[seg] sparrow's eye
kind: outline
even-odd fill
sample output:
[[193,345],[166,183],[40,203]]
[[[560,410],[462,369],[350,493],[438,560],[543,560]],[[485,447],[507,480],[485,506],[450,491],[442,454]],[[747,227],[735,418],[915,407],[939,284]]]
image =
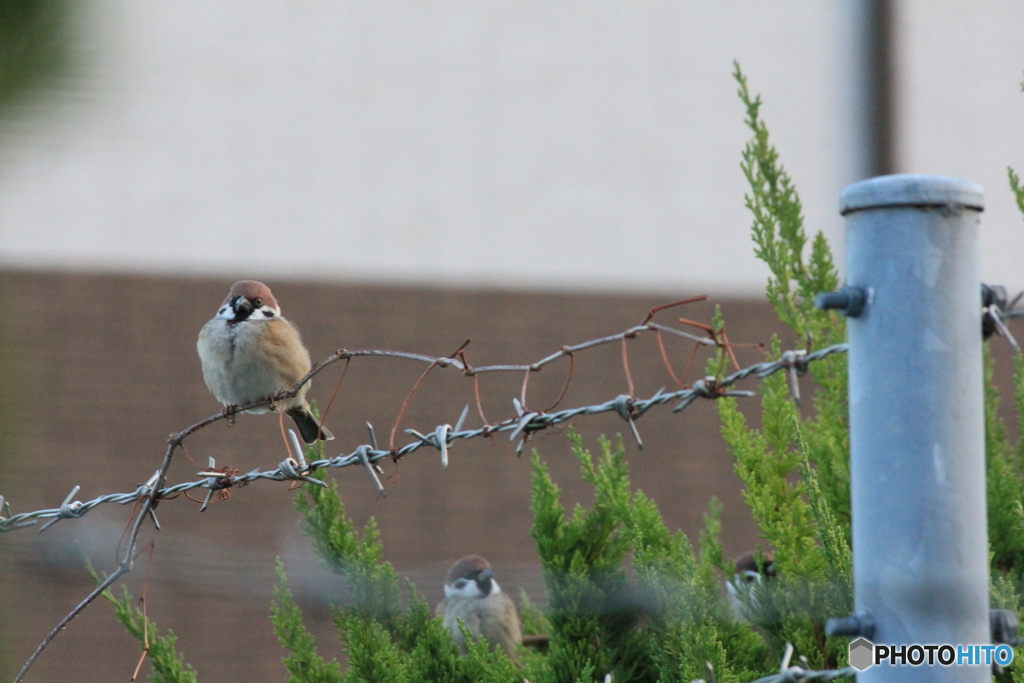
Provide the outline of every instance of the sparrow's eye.
[[465,587],[468,582],[464,579],[459,579],[454,582],[455,589],[461,589]]
[[252,301],[253,306],[259,308],[262,304],[262,302],[260,298],[257,298]]

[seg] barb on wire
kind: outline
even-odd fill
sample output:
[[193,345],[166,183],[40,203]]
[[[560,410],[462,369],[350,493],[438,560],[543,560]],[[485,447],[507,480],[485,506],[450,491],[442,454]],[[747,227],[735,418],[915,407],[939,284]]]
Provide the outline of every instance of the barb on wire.
[[294,430],[288,428],[288,438],[291,451],[295,453],[296,457],[290,457],[280,463],[279,468],[287,479],[292,480],[296,486],[304,482],[326,488],[328,485],[320,479],[314,478],[308,476],[309,470],[308,464],[305,458],[302,447]]
[[[623,405],[634,422],[653,407],[678,402],[674,412],[684,409],[698,398],[716,399],[725,396],[752,396],[753,391],[730,388],[738,382],[751,377],[763,378],[780,371],[796,368],[798,372],[805,372],[810,364],[833,354],[847,352],[847,344],[837,344],[805,355],[795,356],[790,360],[764,361],[745,367],[719,380],[709,377],[694,383],[692,387],[670,392],[660,389],[648,399],[624,399],[620,396],[602,403],[569,408],[550,413],[525,411],[517,399],[513,399],[518,415],[502,422],[474,429],[462,429],[468,411],[464,409],[454,428],[441,425],[426,433],[414,432],[415,440],[393,451],[379,449],[375,443],[359,446],[350,453],[307,463],[299,472],[305,477],[318,470],[328,468],[342,468],[365,463],[370,465],[389,457],[401,458],[426,446],[445,452],[454,441],[471,439],[496,433],[509,432],[511,441],[521,435],[527,435],[561,424],[581,415],[593,415],[612,412],[620,414]],[[60,508],[39,510],[0,518],[0,532],[11,531],[34,523],[40,519],[56,520],[82,516],[98,506],[109,503],[128,504],[139,500],[162,499],[180,492],[200,488],[219,490],[244,485],[260,480],[282,481],[295,479],[284,467],[268,471],[255,470],[233,476],[211,471],[200,472],[201,480],[181,483],[155,490],[148,484],[140,485],[135,491],[105,495],[86,502],[70,501],[71,495]],[[372,469],[378,492],[383,488]],[[158,478],[165,474],[161,469],[154,477]]]
[[644,448],[643,443],[635,424],[635,419],[642,415],[635,407],[632,394],[621,394],[615,398],[615,406],[618,413],[627,423],[640,451]]
[[1015,352],[1019,352],[1020,348],[1016,340],[1004,323],[1005,320],[1024,317],[1024,309],[1018,309],[1017,305],[1024,296],[1024,292],[1019,293],[1009,301],[1005,287],[997,285],[988,285],[982,284],[982,302],[983,312],[982,327],[983,337],[987,339],[996,333],[1005,338]]
[[807,355],[807,350],[787,350],[780,356],[780,362],[787,365],[787,382],[790,394],[797,406],[800,406],[801,401],[798,377],[806,374],[807,370],[806,364],[801,364],[799,360]]
[[364,445],[356,449],[355,456],[358,462],[364,465],[380,496],[386,497],[386,493],[384,488],[378,477],[377,473],[369,460],[370,446]]

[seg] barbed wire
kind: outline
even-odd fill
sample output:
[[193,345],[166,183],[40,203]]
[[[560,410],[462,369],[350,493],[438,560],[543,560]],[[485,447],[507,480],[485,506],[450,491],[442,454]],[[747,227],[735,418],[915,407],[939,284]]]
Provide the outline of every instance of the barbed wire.
[[[380,495],[386,495],[378,474],[384,474],[376,463],[387,457],[395,461],[428,445],[440,451],[442,468],[448,466],[448,448],[454,441],[510,432],[510,441],[519,437],[518,455],[533,434],[578,416],[616,412],[627,422],[639,448],[644,448],[635,422],[652,407],[678,401],[672,412],[680,412],[699,398],[712,400],[727,396],[752,396],[756,392],[729,388],[737,382],[752,376],[762,378],[786,369],[793,398],[800,401],[796,378],[806,373],[810,363],[847,350],[847,344],[838,344],[813,352],[802,350],[784,351],[778,360],[762,362],[741,369],[724,329],[682,318],[678,321],[705,331],[707,338],[652,321],[659,311],[708,298],[703,295],[653,307],[641,323],[622,332],[565,347],[531,364],[472,366],[465,352],[469,339],[447,357],[376,349],[352,350],[341,349],[313,367],[294,387],[261,400],[238,406],[231,406],[169,437],[160,469],[132,492],[104,495],[86,502],[74,500],[81,487],[75,486],[59,507],[12,515],[9,503],[0,495],[0,533],[35,525],[39,519],[49,519],[39,530],[45,531],[63,519],[78,519],[102,504],[136,504],[122,556],[115,570],[54,627],[24,665],[13,683],[20,683],[34,662],[61,630],[119,578],[133,569],[142,521],[149,517],[157,530],[161,529],[154,510],[160,502],[201,487],[208,490],[200,511],[205,510],[216,493],[223,499],[232,489],[260,480],[303,482],[325,487],[325,482],[310,475],[322,469],[363,465]],[[208,469],[197,473],[199,480],[165,486],[174,454],[188,436],[220,420],[232,420],[239,413],[268,405],[273,410],[277,403],[296,396],[312,378],[337,361],[346,361],[331,401],[336,397],[351,358],[370,356],[404,358],[428,363],[428,367],[409,391],[393,423],[387,449],[379,449],[373,427],[368,423],[370,442],[345,455],[308,462],[294,432],[289,430],[285,442],[291,453],[274,471],[241,474],[229,467],[218,468],[211,456]],[[454,367],[473,379],[475,400],[483,426],[476,429],[462,430],[469,408],[468,404],[454,426],[443,423],[427,433],[406,429],[416,440],[396,449],[393,441],[406,408],[424,379],[436,367]],[[623,367],[629,391],[602,403],[555,411],[572,381],[576,352],[620,341]],[[648,399],[636,400],[629,364],[627,342],[646,332],[655,334],[662,361],[678,390],[666,393],[662,388]],[[719,348],[721,360],[730,360],[737,370],[721,379],[711,375],[686,386],[670,365],[661,334],[677,335],[696,344],[681,377],[687,374],[701,345]],[[520,396],[513,399],[516,416],[491,425],[485,416],[480,398],[479,375],[490,372],[524,372]],[[542,411],[527,408],[527,385],[532,374],[563,357],[569,357],[568,377],[556,402]],[[330,411],[329,402],[323,417]]]
[[983,313],[982,326],[983,338],[988,338],[994,334],[1001,336],[1007,340],[1014,352],[1019,352],[1020,348],[1015,338],[1006,326],[1004,321],[1012,319],[1024,318],[1024,310],[1017,307],[1024,296],[1024,292],[1020,292],[1011,299],[1008,295],[1005,286],[982,284],[982,309]]
[[[164,499],[179,493],[200,488],[209,489],[204,510],[214,492],[246,485],[259,480],[300,481],[322,486],[324,481],[308,476],[319,470],[362,465],[366,467],[377,491],[383,494],[384,488],[373,465],[386,458],[399,459],[424,447],[432,447],[440,452],[442,467],[447,467],[449,459],[448,447],[457,440],[465,440],[510,432],[510,442],[521,436],[516,453],[521,452],[530,435],[580,416],[615,412],[627,421],[638,444],[643,445],[634,422],[653,407],[678,402],[672,412],[682,411],[699,398],[714,399],[727,396],[753,396],[753,391],[728,389],[733,385],[752,376],[763,378],[784,370],[791,374],[803,375],[811,363],[834,354],[847,352],[848,344],[842,343],[809,353],[803,350],[783,352],[778,360],[756,363],[732,373],[720,380],[710,377],[698,380],[689,388],[667,393],[661,389],[649,398],[637,400],[624,393],[602,403],[581,406],[550,413],[525,410],[518,398],[512,398],[518,416],[498,423],[468,430],[462,428],[469,411],[468,404],[454,426],[442,424],[425,433],[412,429],[406,430],[415,440],[394,451],[379,449],[370,424],[370,443],[359,446],[350,453],[331,458],[307,462],[293,432],[289,429],[294,457],[289,457],[273,470],[232,475],[229,471],[216,470],[212,458],[208,470],[196,473],[203,478],[155,490],[160,471],[131,492],[107,494],[85,502],[74,500],[81,487],[75,486],[59,507],[11,515],[6,501],[0,495],[0,503],[9,514],[0,517],[0,533],[36,524],[36,520],[49,519],[39,530],[44,531],[63,519],[77,519],[99,506],[110,503],[125,505],[146,498]],[[369,355],[356,350],[352,355]],[[519,369],[530,366],[504,366]]]
[[[805,656],[801,655],[800,659],[804,665],[803,667],[790,664],[795,649],[792,644],[787,641],[778,673],[756,679],[750,683],[803,683],[807,681],[820,680],[824,681],[847,677],[855,677],[858,672],[852,666],[839,669],[817,670],[810,670]],[[705,661],[705,678],[695,679],[690,683],[716,683],[716,676],[711,662]]]
[[805,681],[820,680],[826,681],[840,678],[855,677],[858,672],[853,667],[846,667],[841,669],[821,670],[807,670],[798,666],[792,666],[775,674],[757,679],[750,683],[801,683]]

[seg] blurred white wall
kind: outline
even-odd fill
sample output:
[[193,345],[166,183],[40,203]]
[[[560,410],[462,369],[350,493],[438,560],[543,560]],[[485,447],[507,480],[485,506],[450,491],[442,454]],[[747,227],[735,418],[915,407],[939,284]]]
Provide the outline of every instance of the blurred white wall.
[[[737,58],[765,100],[764,115],[804,201],[809,230],[823,229],[841,251],[842,220],[836,213],[839,190],[864,174],[858,62],[859,0],[553,2],[545,0],[223,3],[92,1],[81,4],[80,67],[61,92],[50,91],[0,121],[0,265],[84,268],[486,286],[753,294],[761,291],[768,271],[752,257],[739,159],[748,135],[730,71]],[[922,1],[899,3],[899,164],[907,170],[948,173],[982,181],[989,193],[984,274],[991,281],[1024,286],[1011,261],[1021,243],[1020,217],[1012,212],[1000,176],[1009,162],[1024,166],[1018,130],[1024,99],[1017,86],[1024,59],[1017,4],[946,2],[932,6]]]

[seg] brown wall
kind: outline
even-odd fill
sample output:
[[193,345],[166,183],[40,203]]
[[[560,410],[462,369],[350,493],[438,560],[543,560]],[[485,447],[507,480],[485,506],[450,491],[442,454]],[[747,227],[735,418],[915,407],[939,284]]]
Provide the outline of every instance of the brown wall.
[[[81,485],[80,500],[131,490],[158,469],[168,434],[220,409],[203,384],[195,349],[197,331],[215,311],[231,282],[222,280],[6,272],[0,276],[4,306],[0,342],[0,491],[18,512],[58,505],[74,485]],[[337,655],[340,646],[327,618],[326,599],[337,592],[337,579],[317,566],[290,504],[295,493],[284,483],[257,482],[199,515],[198,506],[182,498],[159,506],[163,532],[144,531],[143,542],[155,540],[147,604],[150,617],[179,635],[181,648],[204,680],[283,680],[282,655],[267,620],[274,556],[282,556],[325,656]],[[658,299],[638,296],[490,292],[271,282],[285,314],[300,327],[315,361],[339,347],[399,349],[446,356],[470,336],[469,357],[474,364],[532,362],[565,345],[619,331],[639,322]],[[334,470],[349,512],[360,525],[373,515],[381,527],[387,557],[433,601],[438,599],[446,565],[469,551],[489,557],[505,590],[525,588],[536,601],[544,599],[538,563],[529,532],[529,460],[517,457],[507,436],[454,444],[448,471],[441,471],[438,452],[425,449],[386,469],[388,498],[377,498],[364,470]],[[658,502],[669,525],[695,538],[711,495],[724,501],[725,550],[736,553],[754,547],[756,534],[718,430],[715,406],[701,401],[680,415],[655,407],[638,424],[647,449],[638,453],[618,416],[583,417],[572,422],[593,449],[599,434],[624,433],[633,482]],[[31,529],[0,536],[0,675],[9,679],[50,628],[90,589],[81,554],[109,572],[130,509],[108,505],[79,520],[64,521],[42,535]],[[348,452],[366,440],[364,421],[371,421],[385,442],[398,407],[424,367],[406,359],[355,359],[327,422],[337,436],[329,453]],[[128,680],[138,651],[105,604],[94,604],[59,636],[36,665],[29,680]],[[273,468],[285,456],[274,416],[241,416],[236,426],[214,425],[186,441],[190,455],[205,466],[207,457],[240,469]],[[423,429],[454,420],[472,397],[472,382],[454,370],[437,370],[422,384],[401,425]],[[618,344],[581,353],[563,407],[607,400],[627,390]],[[538,435],[531,443],[549,463],[568,504],[589,500],[563,430]],[[765,342],[778,327],[766,303],[722,301],[732,341]],[[652,337],[629,343],[632,372],[640,397],[670,384]],[[482,378],[483,407],[492,421],[510,416],[521,375]],[[562,361],[531,378],[528,404],[539,407],[551,402],[561,388],[568,363]],[[324,404],[342,370],[338,365],[317,378],[312,394]],[[197,469],[179,453],[171,472],[171,482],[191,479]],[[670,339],[667,350],[679,369],[691,347]],[[697,303],[680,314],[708,322],[713,305]],[[138,594],[146,560],[125,582]],[[743,364],[759,360],[759,351],[739,351]],[[746,399],[752,415],[756,399]]]

